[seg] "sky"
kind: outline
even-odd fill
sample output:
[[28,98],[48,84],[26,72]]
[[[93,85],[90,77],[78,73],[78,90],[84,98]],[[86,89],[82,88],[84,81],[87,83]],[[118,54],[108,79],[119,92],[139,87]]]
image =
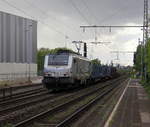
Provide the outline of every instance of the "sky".
[[[105,64],[110,64],[113,60],[113,63],[118,63],[122,65],[133,65],[133,53],[123,53],[119,54],[119,60],[116,60],[117,56],[114,52],[113,54],[112,51],[128,51],[135,52],[138,44],[138,38],[142,39],[142,32],[141,28],[112,28],[111,30],[108,28],[88,28],[84,30],[79,26],[86,25],[142,25],[143,21],[143,12],[144,0],[0,0],[0,11],[4,11],[13,14],[36,20],[38,23],[38,49],[42,47],[52,49],[58,47],[67,47],[77,51],[75,44],[72,43],[72,41],[82,41],[87,42],[88,50],[88,58],[93,59],[97,58],[101,60],[101,62]],[[111,43],[99,44],[95,45],[89,42],[95,41],[95,36],[97,39],[97,41],[104,42],[109,42]],[[81,43],[81,53],[83,53],[83,47]]]

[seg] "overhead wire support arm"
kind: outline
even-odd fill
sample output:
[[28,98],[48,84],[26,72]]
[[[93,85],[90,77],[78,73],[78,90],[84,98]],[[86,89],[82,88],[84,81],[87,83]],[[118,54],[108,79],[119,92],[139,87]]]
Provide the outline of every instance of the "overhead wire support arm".
[[109,53],[116,53],[117,57],[116,60],[119,60],[119,54],[121,53],[125,54],[123,53],[128,53],[128,54],[132,53],[136,53],[133,51],[112,51]]
[[112,51],[109,53],[134,53],[134,51]]
[[125,25],[88,25],[84,26],[80,26],[80,28],[95,28],[99,27],[104,28],[137,28],[140,27],[138,28],[143,27],[147,27],[149,26],[137,25],[129,25],[131,26]]

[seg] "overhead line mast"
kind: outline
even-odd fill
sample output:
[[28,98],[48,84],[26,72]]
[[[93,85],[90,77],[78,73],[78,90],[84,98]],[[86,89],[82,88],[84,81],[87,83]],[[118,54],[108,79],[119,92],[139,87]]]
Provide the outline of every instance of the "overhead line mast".
[[[149,26],[148,13],[149,15],[148,8],[148,0],[144,0],[144,12],[143,25],[83,25],[79,27],[84,29],[83,30],[84,32],[86,28],[109,28],[109,29],[111,33],[111,29],[114,28],[142,28],[143,30],[143,42],[141,42],[141,45],[144,45],[145,48],[143,49],[143,53],[141,57],[141,63],[143,68],[144,69],[140,69],[143,71],[141,74],[143,75],[144,72],[144,75],[145,80],[147,80],[147,66],[144,60],[143,58],[142,60],[142,58],[147,57],[146,45],[148,38],[148,33],[149,35],[148,30]],[[118,54],[117,57],[118,59],[119,57],[119,53],[116,54]]]
[[[143,26],[146,26],[144,27],[143,28],[143,36],[144,50],[144,56],[147,57],[147,53],[146,46],[148,39],[148,24],[149,26],[148,17],[148,0],[144,0],[144,13]],[[144,73],[144,77],[146,81],[147,79],[147,65],[144,60],[144,71],[143,69]]]

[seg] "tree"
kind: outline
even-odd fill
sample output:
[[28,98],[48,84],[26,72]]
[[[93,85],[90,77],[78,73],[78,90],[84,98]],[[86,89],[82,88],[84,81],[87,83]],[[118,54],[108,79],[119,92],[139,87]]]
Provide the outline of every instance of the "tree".
[[94,58],[91,62],[94,64],[101,65],[101,61],[97,58],[95,60]]
[[51,50],[47,48],[42,48],[38,50],[37,55],[37,61],[38,69],[38,73],[41,74],[43,69],[44,63],[44,59],[45,55],[51,52]]
[[[141,75],[142,72],[144,77],[145,75],[147,80],[146,82],[150,82],[150,38],[146,43],[146,45],[142,46],[140,45],[138,46],[136,51],[134,55],[134,67],[137,73],[138,71]],[[141,61],[141,55],[142,57],[142,64]],[[140,71],[143,70],[143,72]],[[146,73],[146,75],[143,74]]]
[[40,48],[37,53],[37,60],[38,70],[38,74],[42,74],[44,66],[44,61],[45,55],[49,54],[53,54],[62,52],[66,51],[64,52],[77,53],[73,51],[73,50],[65,48],[57,48],[53,49],[45,48]]
[[[137,48],[136,52],[134,54],[134,67],[137,72],[142,73],[141,70],[142,66],[141,59],[143,55],[141,54],[144,53],[140,51],[143,51],[143,46],[141,45],[140,44]],[[143,57],[143,59],[144,59],[144,58]]]
[[145,47],[146,49],[145,63],[146,65],[146,71],[148,82],[150,81],[150,41],[149,39]]

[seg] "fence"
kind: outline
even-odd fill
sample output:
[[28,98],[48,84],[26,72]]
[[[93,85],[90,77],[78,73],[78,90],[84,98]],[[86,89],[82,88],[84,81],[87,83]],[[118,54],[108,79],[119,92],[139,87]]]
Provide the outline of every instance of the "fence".
[[24,73],[4,73],[0,74],[0,81],[10,81],[19,79],[23,79],[32,78],[37,76],[37,73],[35,72],[26,72]]

